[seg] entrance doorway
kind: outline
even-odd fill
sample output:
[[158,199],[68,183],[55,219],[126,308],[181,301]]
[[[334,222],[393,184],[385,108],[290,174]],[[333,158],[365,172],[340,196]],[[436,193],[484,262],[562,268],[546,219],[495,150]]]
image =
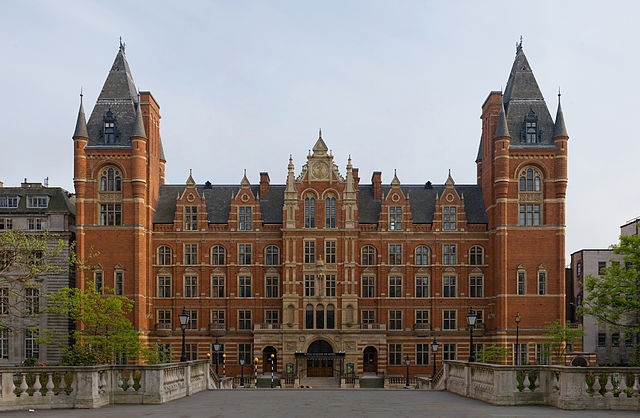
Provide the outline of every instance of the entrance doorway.
[[307,369],[307,377],[332,377],[333,375],[334,363],[335,355],[331,346],[327,341],[319,340],[312,343],[308,348],[306,357]]
[[[272,346],[264,347],[263,354],[262,364],[264,369],[262,370],[263,374],[267,373],[271,373],[271,371],[276,372],[278,371],[278,358],[276,349]],[[271,355],[273,355],[273,369],[272,366],[272,360]]]
[[377,350],[374,346],[369,346],[364,349],[363,355],[363,372],[368,373],[377,373],[378,359]]

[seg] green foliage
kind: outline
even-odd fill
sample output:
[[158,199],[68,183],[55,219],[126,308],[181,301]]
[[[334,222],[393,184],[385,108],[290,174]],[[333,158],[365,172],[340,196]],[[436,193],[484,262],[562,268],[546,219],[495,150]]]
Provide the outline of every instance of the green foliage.
[[478,356],[478,361],[486,363],[501,364],[507,359],[508,355],[508,348],[504,346],[492,345],[486,345],[483,349]]
[[[607,324],[632,334],[640,334],[640,234],[630,236],[620,236],[620,244],[612,246],[613,252],[623,256],[623,263],[614,263],[610,266],[605,268],[602,275],[597,277],[587,276],[584,282],[585,297],[579,311],[583,315],[590,315],[596,318],[600,323]],[[636,344],[631,361],[631,365],[640,365],[640,345]]]
[[86,290],[74,288],[64,288],[49,297],[49,311],[67,317],[78,325],[72,333],[73,344],[67,348],[62,363],[68,365],[84,365],[107,364],[112,363],[116,353],[123,354],[128,358],[138,357],[141,352],[141,344],[139,340],[139,332],[135,330],[127,315],[132,311],[133,301],[123,296],[110,295],[105,296],[97,292],[93,283],[88,283]]
[[557,320],[547,325],[545,335],[550,341],[550,345],[553,356],[553,362],[563,364],[565,363],[566,350],[568,345],[573,345],[575,341],[583,337],[585,334],[582,326],[572,326],[571,324],[563,325],[560,320]]

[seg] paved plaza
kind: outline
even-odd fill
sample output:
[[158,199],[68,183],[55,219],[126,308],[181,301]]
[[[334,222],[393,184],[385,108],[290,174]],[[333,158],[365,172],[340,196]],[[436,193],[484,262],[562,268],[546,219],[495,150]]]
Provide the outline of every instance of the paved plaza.
[[310,418],[331,417],[356,417],[360,418],[379,417],[563,417],[600,417],[621,416],[638,417],[638,412],[614,411],[566,411],[544,406],[501,407],[466,398],[447,392],[406,390],[292,389],[258,389],[208,391],[161,405],[119,405],[90,410],[85,409],[20,411],[0,413],[0,417],[54,417],[75,418],[86,417],[97,418],[116,417],[120,418],[151,417],[155,418],[222,417],[247,417],[256,418],[306,417]]

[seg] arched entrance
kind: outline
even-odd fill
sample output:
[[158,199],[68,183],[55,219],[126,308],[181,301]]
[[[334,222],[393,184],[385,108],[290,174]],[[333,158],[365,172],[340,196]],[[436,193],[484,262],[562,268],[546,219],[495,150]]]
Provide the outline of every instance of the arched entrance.
[[333,372],[335,355],[334,355],[332,346],[326,340],[317,340],[310,345],[307,351],[306,361],[307,365],[307,377],[333,377]]
[[[263,356],[262,363],[263,367],[262,370],[263,374],[267,373],[271,373],[271,371],[276,372],[278,371],[278,361],[277,350],[272,346],[266,346],[263,351]],[[273,353],[273,368],[272,370],[271,356]]]
[[377,350],[374,346],[369,346],[364,349],[363,356],[363,372],[368,373],[377,373],[378,361],[378,355]]

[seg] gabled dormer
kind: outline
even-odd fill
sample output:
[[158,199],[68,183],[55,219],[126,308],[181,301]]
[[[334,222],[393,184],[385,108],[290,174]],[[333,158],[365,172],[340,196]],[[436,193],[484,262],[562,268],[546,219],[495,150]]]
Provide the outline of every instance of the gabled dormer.
[[402,190],[400,181],[397,176],[397,174],[394,170],[394,175],[389,189],[382,197],[382,202],[378,227],[380,230],[395,231],[411,230],[411,214],[409,200],[409,196],[405,195],[404,191]]
[[455,183],[449,170],[448,177],[444,185],[444,190],[438,195],[436,195],[436,201],[433,224],[434,229],[446,232],[460,231],[464,231],[466,223],[466,219],[464,195],[459,193],[455,187]]
[[174,217],[174,229],[178,231],[195,231],[207,229],[208,223],[205,198],[198,191],[196,183],[193,179],[191,169],[184,188],[176,198],[176,209]]
[[249,231],[260,230],[262,222],[260,212],[259,197],[254,194],[251,188],[251,185],[246,175],[245,169],[238,191],[232,197],[228,221],[229,230],[235,231]]
[[338,182],[345,182],[340,174],[337,166],[334,162],[334,158],[327,146],[322,138],[322,132],[320,129],[318,138],[312,150],[307,157],[307,163],[302,167],[302,171],[297,181],[304,183],[325,182],[332,184]]

